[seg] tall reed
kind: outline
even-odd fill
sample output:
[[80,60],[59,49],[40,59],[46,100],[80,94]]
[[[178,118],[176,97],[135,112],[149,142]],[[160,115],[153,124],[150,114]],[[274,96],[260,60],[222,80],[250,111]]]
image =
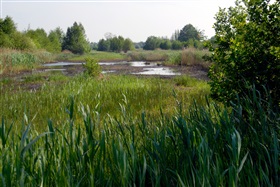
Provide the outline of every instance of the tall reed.
[[[0,131],[1,140],[0,149],[1,154],[0,171],[0,183],[4,186],[279,186],[279,158],[280,154],[279,145],[280,137],[279,132],[279,112],[274,108],[270,108],[268,104],[264,109],[256,93],[256,97],[239,98],[249,105],[237,104],[230,110],[222,107],[208,100],[206,105],[202,106],[195,102],[186,109],[181,101],[175,98],[177,104],[176,111],[173,116],[166,116],[163,111],[160,117],[147,117],[145,112],[135,114],[130,107],[130,102],[124,94],[119,103],[120,116],[112,116],[108,114],[106,118],[101,119],[98,108],[91,108],[85,103],[80,103],[75,96],[70,96],[65,111],[67,116],[63,115],[63,119],[57,127],[51,119],[45,121],[45,132],[38,134],[27,114],[23,115],[21,125],[6,121],[3,115]],[[244,117],[244,112],[258,114],[251,118]],[[248,128],[250,133],[243,132],[244,125]],[[77,121],[77,116],[82,116],[83,121]],[[252,109],[251,104],[258,106]]]

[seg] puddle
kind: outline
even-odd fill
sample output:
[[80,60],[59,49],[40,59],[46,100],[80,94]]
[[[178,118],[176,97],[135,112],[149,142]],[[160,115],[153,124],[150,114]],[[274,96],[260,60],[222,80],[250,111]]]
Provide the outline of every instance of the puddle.
[[109,73],[113,73],[117,71],[114,70],[110,70],[108,71],[102,71],[103,74]]
[[48,72],[49,71],[66,71],[66,69],[45,69],[44,71]]
[[98,62],[98,64],[102,66],[103,65],[107,65],[105,66],[110,65],[128,65],[128,62],[126,61],[122,61],[120,62]]
[[82,65],[84,63],[80,62],[57,62],[53,63],[47,63],[42,65],[46,67],[63,66],[78,65]]
[[[127,67],[138,67],[142,69],[142,72],[135,73],[131,73],[129,74],[149,75],[175,75],[180,75],[180,73],[178,73],[174,72],[171,68],[167,67],[159,67],[157,62],[134,61],[130,62],[125,61],[117,62],[111,61],[113,62],[98,62],[100,66],[120,65],[119,69],[121,70],[122,68],[122,66],[127,66],[123,68],[123,69],[127,69]],[[66,66],[78,65],[82,65],[84,63],[82,62],[57,62],[55,63],[47,63],[42,65],[45,67],[49,67],[49,69],[45,69],[44,71],[67,71],[67,69],[57,68],[58,67],[62,67],[66,68]],[[105,68],[109,70],[102,71],[102,73],[113,73],[119,71],[117,70],[110,70],[110,68]]]
[[165,68],[143,68],[144,71],[143,72],[135,73],[133,74],[148,75],[182,75],[179,73],[177,73],[172,70],[169,68],[163,67]]
[[134,62],[129,62],[129,65],[135,67],[140,67],[151,66],[155,66],[158,64],[154,62],[150,62],[138,61],[132,61]]

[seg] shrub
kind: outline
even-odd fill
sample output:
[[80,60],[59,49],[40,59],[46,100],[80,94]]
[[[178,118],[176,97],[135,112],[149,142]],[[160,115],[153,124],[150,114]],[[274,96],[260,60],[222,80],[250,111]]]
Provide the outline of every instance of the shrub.
[[86,63],[82,65],[86,68],[85,74],[86,73],[88,75],[95,77],[99,76],[101,73],[101,67],[98,63],[96,59],[91,58],[87,58],[86,61]]
[[280,68],[279,64],[280,60],[279,56],[280,20],[280,2],[278,1],[271,3],[267,1],[256,0],[258,1],[243,1],[242,5],[238,0],[236,6],[228,9],[220,9],[216,16],[216,22],[214,26],[216,33],[215,37],[217,46],[216,48],[210,48],[213,52],[211,59],[214,63],[209,72],[211,91],[211,96],[219,101],[229,104],[231,101],[236,102],[236,94],[241,95],[246,91],[248,86],[255,85],[256,89],[261,91],[260,95],[265,95],[263,86],[269,88],[274,105],[280,105],[280,78],[279,74]]

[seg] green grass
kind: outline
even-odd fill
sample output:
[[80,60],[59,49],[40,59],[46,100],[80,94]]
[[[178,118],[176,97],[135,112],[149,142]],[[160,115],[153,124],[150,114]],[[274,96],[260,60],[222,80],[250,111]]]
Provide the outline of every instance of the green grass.
[[[0,83],[1,96],[0,101],[0,186],[182,186],[280,186],[280,164],[280,112],[269,103],[269,94],[266,101],[262,100],[257,90],[252,89],[246,97],[236,99],[240,102],[228,108],[207,98],[210,91],[207,82],[194,79],[187,76],[178,76],[171,79],[149,78],[141,78],[133,76],[124,76],[105,75],[101,78],[93,78],[83,74],[73,77],[66,77],[60,72],[52,73],[48,72],[41,74],[34,73],[21,81],[11,78],[1,78]],[[34,85],[39,86],[38,89],[29,89]],[[111,54],[101,53],[106,56]]]
[[[101,116],[105,116],[108,114],[117,116],[120,115],[119,105],[124,99],[131,104],[131,109],[136,112],[147,110],[149,115],[158,116],[161,109],[169,115],[173,114],[175,104],[173,94],[173,89],[181,100],[185,101],[186,104],[192,102],[193,99],[203,102],[205,96],[209,94],[209,87],[206,82],[197,80],[190,77],[183,87],[176,84],[177,79],[164,80],[157,78],[139,78],[132,76],[106,76],[102,79],[97,79],[82,75],[72,78],[64,79],[58,75],[49,76],[42,74],[35,74],[25,78],[25,84],[29,83],[32,84],[37,82],[41,84],[41,88],[35,92],[27,92],[23,84],[19,90],[17,84],[13,86],[12,82],[9,87],[3,87],[2,91],[1,104],[2,108],[9,109],[2,112],[8,118],[13,119],[14,111],[21,115],[27,110],[30,116],[36,116],[33,121],[40,125],[46,118],[50,117],[56,120],[60,120],[61,114],[65,110],[60,106],[67,105],[69,95],[72,95],[80,102],[88,104],[92,108],[98,108]],[[15,93],[15,86],[17,90]],[[43,80],[49,80],[44,82]]]
[[41,63],[53,61],[53,55],[45,51],[34,51],[30,52],[26,51],[20,51],[9,49],[0,48],[0,74],[15,73],[24,70],[29,70],[38,67]]
[[180,51],[168,50],[155,50],[151,51],[141,50],[136,50],[134,51],[129,51],[127,54],[129,60],[136,61],[166,61],[172,56],[180,53]]
[[[126,55],[121,53],[108,52],[98,51],[91,51],[90,53],[82,55],[73,55],[67,56],[66,60],[71,61],[85,61],[85,59],[89,58],[93,58],[97,60],[98,61],[119,61],[126,60]],[[63,60],[62,58],[61,60]]]
[[[99,107],[93,107],[77,93],[64,99],[66,101],[53,102],[54,94],[50,98],[50,105],[44,109],[55,106],[63,108],[59,113],[61,120],[49,118],[44,119],[40,128],[43,132],[36,130],[37,125],[28,112],[28,105],[23,115],[15,114],[14,118],[18,118],[20,120],[8,119],[3,115],[0,127],[1,150],[0,175],[0,182],[2,186],[279,186],[279,157],[280,153],[279,144],[280,139],[279,118],[279,113],[268,106],[262,109],[258,98],[240,98],[249,107],[245,108],[238,104],[230,110],[218,105],[211,101],[207,101],[202,105],[195,102],[187,107],[175,96],[173,102],[177,103],[171,116],[165,114],[164,110],[158,117],[146,115],[149,110],[138,111],[132,107],[136,103],[128,98],[132,96],[126,91],[115,107],[121,111],[119,115],[108,115],[102,119]],[[127,83],[120,87],[135,88],[133,81],[126,82],[126,78],[119,78],[123,81]],[[100,101],[101,94],[94,98],[94,91],[91,95],[92,100]],[[253,113],[252,118],[243,118],[244,113]],[[87,86],[80,90],[80,92],[94,82],[87,81]],[[245,126],[249,127],[246,132],[240,129]],[[34,96],[33,107],[38,100]],[[42,112],[38,109],[38,116]],[[139,81],[138,85],[144,82]]]

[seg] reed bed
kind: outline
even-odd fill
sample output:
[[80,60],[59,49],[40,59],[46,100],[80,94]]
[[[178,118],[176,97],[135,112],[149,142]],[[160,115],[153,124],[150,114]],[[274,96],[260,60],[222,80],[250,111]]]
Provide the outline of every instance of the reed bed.
[[[119,104],[123,99],[125,94],[127,100],[131,102],[130,108],[135,112],[147,111],[147,115],[158,116],[160,108],[168,115],[173,115],[175,104],[172,90],[176,91],[178,98],[185,102],[186,107],[194,99],[203,104],[206,95],[210,94],[210,89],[208,85],[205,81],[200,81],[193,78],[177,78],[166,80],[155,78],[138,78],[134,76],[118,75],[119,76],[107,75],[100,79],[82,75],[67,78],[54,74],[49,77],[47,82],[44,75],[40,74],[34,74],[30,77],[26,77],[22,84],[13,84],[13,80],[8,80],[4,79],[0,82],[1,92],[0,105],[1,103],[0,113],[6,116],[8,119],[19,120],[16,116],[23,114],[25,112],[29,114],[30,118],[34,117],[33,121],[40,129],[45,119],[50,118],[59,121],[63,120],[64,109],[62,106],[67,106],[67,97],[72,94],[77,102],[82,102],[86,103],[92,108],[98,108],[102,118],[109,113],[114,116],[120,115]],[[35,90],[27,88],[38,85],[38,89]],[[185,85],[178,85],[179,82]]]
[[39,91],[23,91],[2,90],[1,97],[0,150],[0,186],[279,186],[280,166],[279,167],[280,120],[279,111],[271,106],[269,100],[263,101],[257,91],[253,89],[248,96],[241,98],[229,109],[208,99],[209,89],[204,83],[185,77],[178,77],[168,81],[154,78],[150,79],[139,78],[128,76],[112,76],[101,79],[95,79],[83,76],[78,76],[68,80],[62,85],[54,85],[45,83]]
[[[119,102],[120,116],[113,116],[109,114],[101,120],[99,110],[92,108],[86,103],[78,102],[72,95],[68,99],[68,104],[62,121],[56,126],[55,121],[46,119],[43,128],[44,132],[40,133],[36,131],[31,119],[24,113],[20,123],[14,123],[3,116],[0,128],[0,137],[1,141],[0,148],[1,155],[0,170],[0,185],[5,186],[279,186],[279,143],[280,139],[279,118],[279,112],[267,105],[263,109],[259,97],[240,98],[249,106],[260,106],[256,108],[244,107],[239,104],[234,105],[230,111],[208,100],[203,107],[195,102],[185,110],[182,102],[176,99],[177,106],[173,116],[167,116],[162,112],[160,117],[147,117],[145,110],[136,116],[130,107],[130,103],[124,94],[123,100]],[[255,114],[253,118],[243,117],[249,113]],[[76,121],[77,116],[81,116],[84,121]],[[244,126],[248,127],[247,131],[241,130]]]
[[45,62],[49,62],[53,60],[53,55],[45,51],[22,51],[14,50],[10,49],[0,48],[0,74],[10,73],[14,73],[23,70],[28,70],[32,69],[36,67],[40,64]]
[[168,59],[167,59],[165,63],[168,64],[178,65],[189,66],[199,66],[205,69],[208,69],[210,65],[210,63],[206,61],[204,57],[209,56],[210,54],[210,52],[206,50],[200,50],[193,48],[186,48],[178,53],[174,53],[170,54]]

